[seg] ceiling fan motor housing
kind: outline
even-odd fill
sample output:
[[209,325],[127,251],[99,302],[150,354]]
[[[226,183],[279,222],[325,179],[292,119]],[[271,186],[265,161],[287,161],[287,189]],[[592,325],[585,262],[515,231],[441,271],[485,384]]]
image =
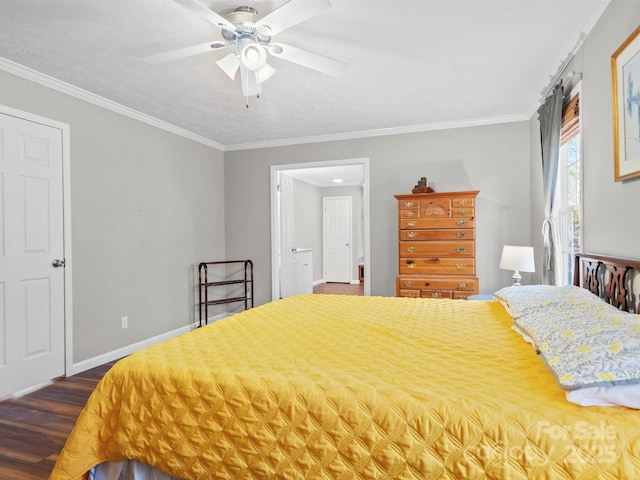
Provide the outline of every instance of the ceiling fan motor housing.
[[270,42],[271,37],[257,30],[256,23],[259,19],[259,14],[255,8],[247,6],[243,6],[237,8],[226,16],[226,19],[233,24],[236,28],[235,32],[224,30],[221,32],[225,40],[229,42],[234,42],[243,38],[249,38],[262,45],[266,45]]

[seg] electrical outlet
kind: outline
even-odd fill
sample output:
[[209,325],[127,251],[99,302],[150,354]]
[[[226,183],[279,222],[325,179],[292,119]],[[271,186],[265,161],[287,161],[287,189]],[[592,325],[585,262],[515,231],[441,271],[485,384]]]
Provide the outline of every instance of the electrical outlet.
[[121,328],[123,329],[127,329],[128,327],[128,316],[122,316],[121,319]]

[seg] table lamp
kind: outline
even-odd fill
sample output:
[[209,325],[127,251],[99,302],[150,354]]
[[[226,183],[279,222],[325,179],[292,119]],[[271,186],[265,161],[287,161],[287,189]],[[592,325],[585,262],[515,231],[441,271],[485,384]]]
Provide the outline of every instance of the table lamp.
[[533,247],[504,245],[499,267],[500,269],[513,270],[514,272],[512,277],[514,281],[513,286],[521,286],[520,282],[521,278],[520,271],[527,272],[535,272],[534,252]]

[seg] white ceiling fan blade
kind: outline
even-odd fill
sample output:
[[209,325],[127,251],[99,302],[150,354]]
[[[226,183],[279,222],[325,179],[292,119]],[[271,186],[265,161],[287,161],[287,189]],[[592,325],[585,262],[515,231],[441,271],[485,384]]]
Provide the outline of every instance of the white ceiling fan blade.
[[178,3],[192,12],[218,27],[225,30],[236,31],[236,27],[230,22],[223,17],[213,11],[205,5],[196,0],[174,0]]
[[230,53],[223,58],[215,62],[232,80],[233,80],[240,64],[240,61],[235,53]]
[[144,58],[145,62],[153,64],[159,64],[195,55],[226,47],[226,43],[219,41],[211,41],[195,45],[189,47],[173,50],[150,56]]
[[347,66],[345,63],[319,55],[294,47],[280,43],[270,44],[278,48],[270,49],[270,53],[274,56],[323,73],[336,77],[340,77]]
[[255,72],[248,69],[243,65],[240,65],[240,70],[242,86],[243,94],[245,96],[259,96],[262,92],[261,85],[256,81],[256,77]]
[[257,27],[265,26],[269,27],[268,35],[275,35],[286,29],[306,20],[331,7],[330,0],[291,0],[255,23]]

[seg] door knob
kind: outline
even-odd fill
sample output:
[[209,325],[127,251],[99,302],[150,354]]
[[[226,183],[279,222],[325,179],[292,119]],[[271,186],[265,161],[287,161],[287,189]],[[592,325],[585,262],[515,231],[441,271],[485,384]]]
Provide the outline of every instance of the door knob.
[[52,266],[57,268],[66,266],[65,265],[65,260],[55,259],[52,261]]

